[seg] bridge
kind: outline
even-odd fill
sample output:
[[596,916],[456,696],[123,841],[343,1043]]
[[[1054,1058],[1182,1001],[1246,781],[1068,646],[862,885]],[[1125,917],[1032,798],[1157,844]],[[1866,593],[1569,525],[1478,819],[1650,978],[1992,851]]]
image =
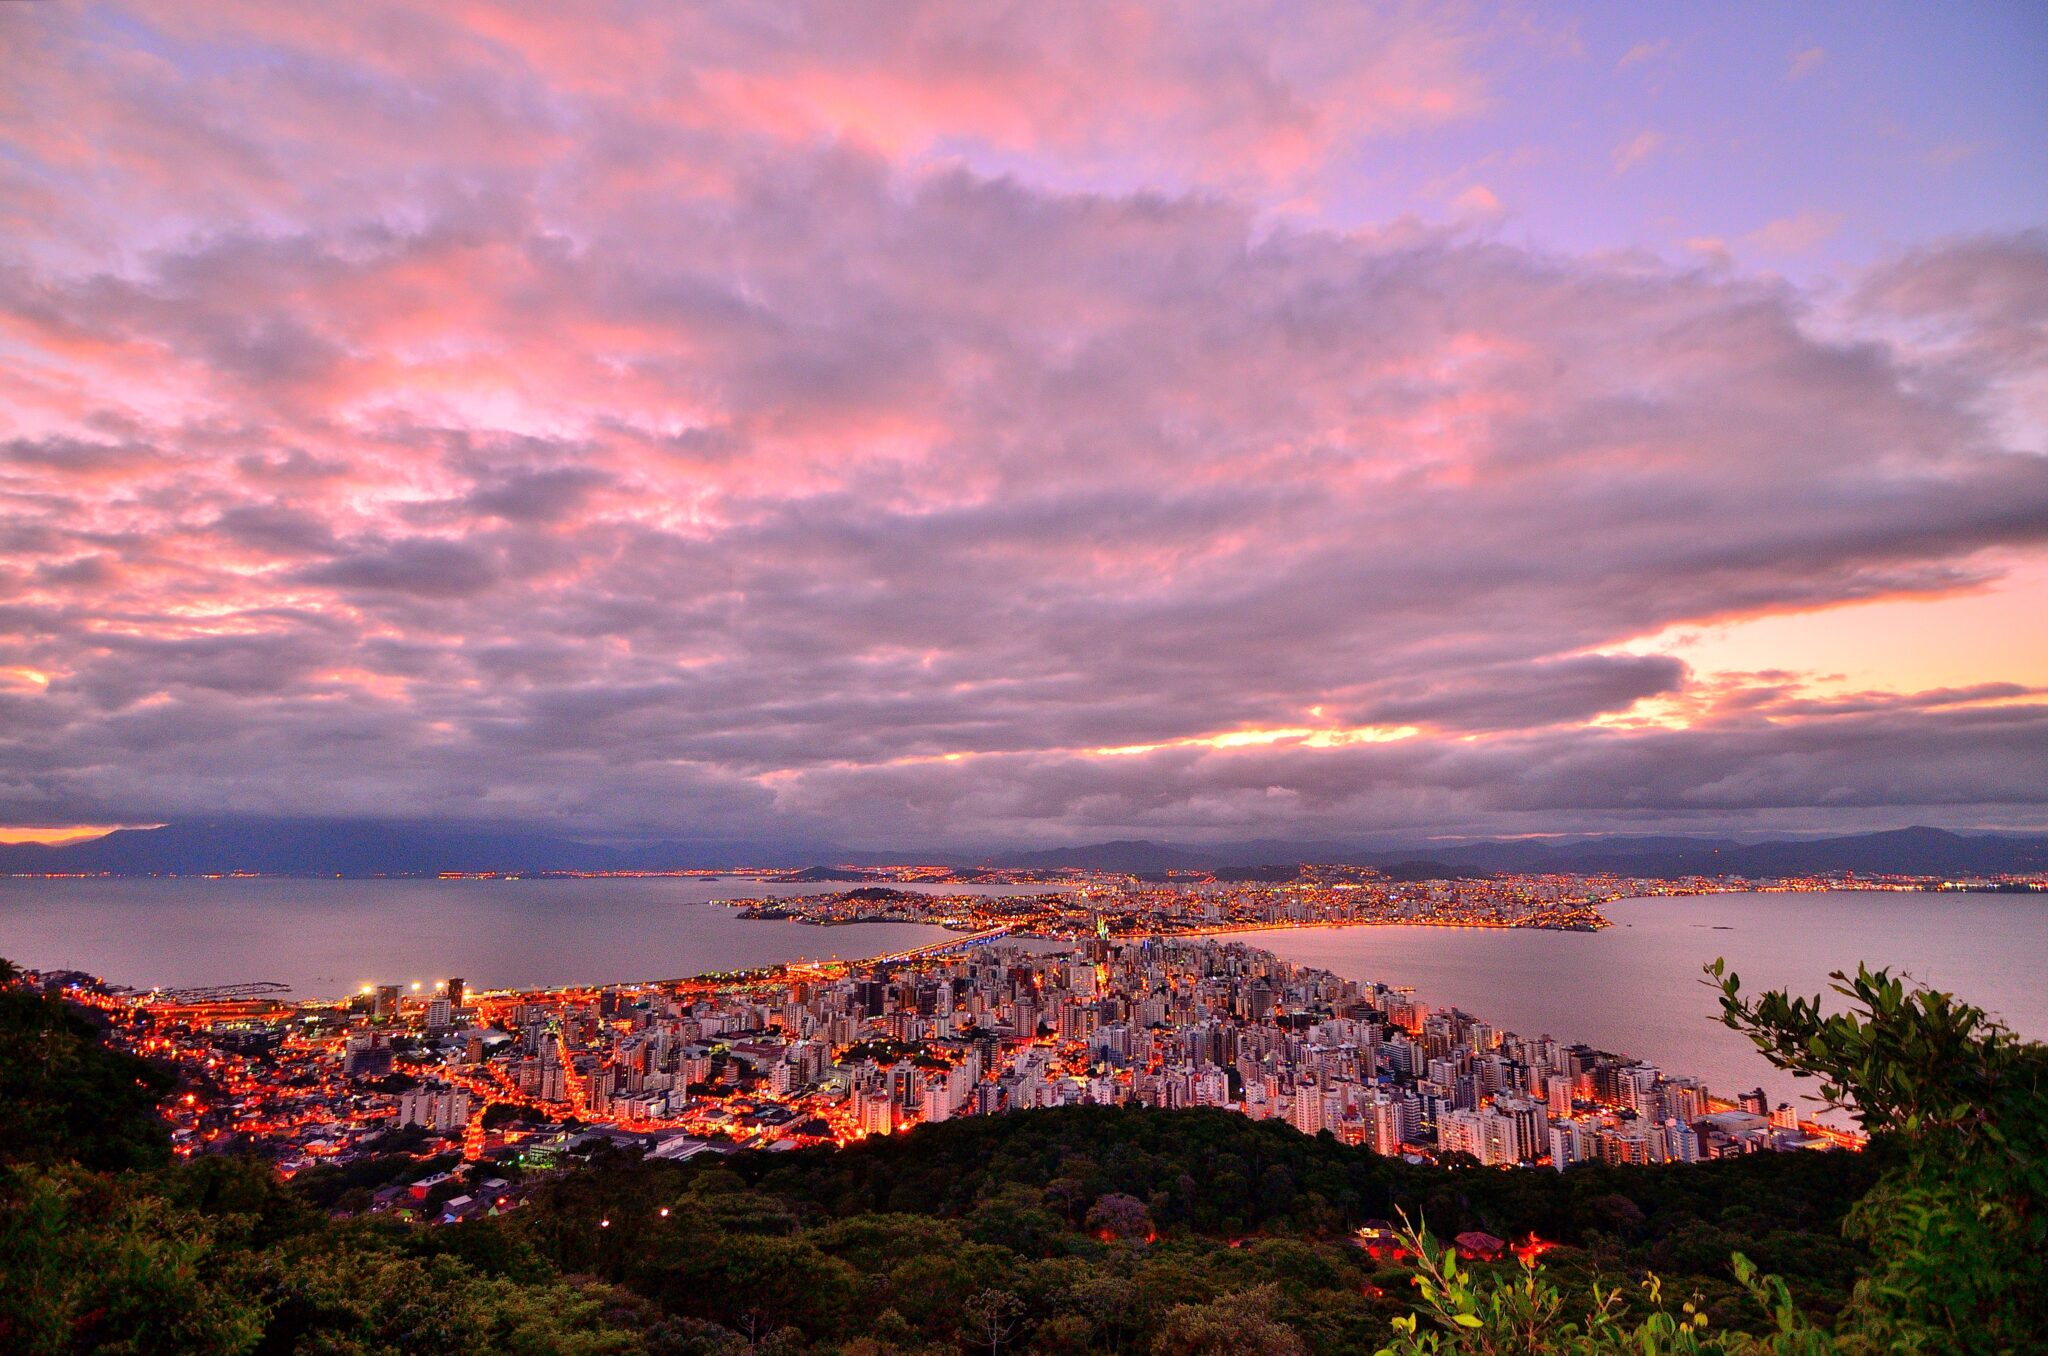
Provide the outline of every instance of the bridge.
[[971,934],[911,949],[844,963],[849,964],[897,964],[989,942],[1008,934],[1013,930],[1014,924],[1003,924]]
[[141,996],[147,1003],[175,1005],[244,1002],[289,992],[291,986],[274,980],[170,989],[153,989]]

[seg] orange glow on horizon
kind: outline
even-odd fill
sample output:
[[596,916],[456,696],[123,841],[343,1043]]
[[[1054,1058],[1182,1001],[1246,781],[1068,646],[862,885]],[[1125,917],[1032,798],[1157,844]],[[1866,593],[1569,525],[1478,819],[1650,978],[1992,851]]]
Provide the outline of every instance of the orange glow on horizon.
[[56,845],[98,838],[123,828],[160,828],[161,824],[109,825],[25,826],[0,826],[0,843],[36,843]]
[[1396,726],[1328,727],[1324,728],[1294,727],[1242,730],[1136,745],[1099,747],[1086,750],[1092,756],[1128,756],[1175,748],[1207,748],[1225,750],[1234,748],[1266,746],[1285,743],[1302,747],[1333,748],[1362,743],[1396,742],[1421,734],[1419,726]]

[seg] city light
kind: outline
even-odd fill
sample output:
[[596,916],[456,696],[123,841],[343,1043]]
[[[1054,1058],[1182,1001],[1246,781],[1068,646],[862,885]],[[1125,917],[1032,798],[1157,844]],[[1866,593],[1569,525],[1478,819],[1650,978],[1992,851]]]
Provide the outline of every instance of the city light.
[[[1402,884],[1353,868],[1303,868],[1295,881],[1150,883],[1078,873],[1061,889],[1006,896],[827,894],[775,902],[825,923],[938,915],[954,920],[948,939],[864,960],[811,961],[658,982],[466,993],[461,1006],[390,1003],[395,987],[361,986],[378,1003],[283,1001],[252,986],[140,993],[79,985],[78,999],[133,1018],[114,1023],[115,1038],[222,1093],[183,1092],[166,1109],[179,1155],[259,1146],[285,1174],[373,1154],[394,1127],[425,1131],[413,1154],[422,1162],[452,1154],[459,1166],[411,1193],[457,1178],[451,1219],[520,1208],[525,1195],[493,1175],[507,1161],[535,1179],[604,1143],[662,1157],[775,1146],[842,1145],[931,1122],[1072,1104],[1214,1107],[1394,1155],[1498,1168],[1689,1161],[1763,1149],[1861,1148],[1862,1137],[1768,1106],[1759,1090],[1730,1101],[1683,1074],[1548,1035],[1517,1034],[1399,988],[1285,962],[1256,945],[1259,930],[1404,923],[1575,930],[1603,924],[1601,902],[1624,894],[1701,892],[1716,885],[1548,874]],[[1791,890],[1825,882],[1789,878],[1766,886]]]

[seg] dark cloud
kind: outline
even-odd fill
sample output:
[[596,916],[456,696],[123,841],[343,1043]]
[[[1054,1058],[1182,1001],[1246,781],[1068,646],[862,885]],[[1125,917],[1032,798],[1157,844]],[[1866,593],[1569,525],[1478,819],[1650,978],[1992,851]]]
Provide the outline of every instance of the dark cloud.
[[275,503],[253,502],[234,505],[222,511],[213,521],[214,530],[240,544],[283,557],[336,554],[342,549],[328,524],[322,518]]
[[299,582],[341,589],[412,594],[428,598],[463,597],[489,589],[499,574],[490,554],[464,542],[431,538],[406,538],[340,554],[332,561],[297,569],[292,576]]
[[147,446],[98,442],[69,437],[48,437],[37,439],[14,439],[0,445],[0,459],[21,467],[35,468],[56,473],[89,475],[133,470],[150,464],[156,459]]
[[568,466],[496,476],[461,499],[461,506],[471,511],[521,523],[548,523],[576,514],[595,490],[608,484],[610,478],[596,469]]
[[46,561],[37,568],[36,577],[43,584],[87,587],[100,586],[112,583],[119,575],[117,567],[105,555],[91,555],[64,561]]
[[1601,715],[1625,712],[1644,698],[1680,691],[1687,675],[1686,665],[1668,656],[1592,655],[1530,664],[1478,669],[1425,680],[1360,706],[1352,723],[1366,725],[1422,725],[1463,732],[1526,729],[1564,723],[1580,724]]

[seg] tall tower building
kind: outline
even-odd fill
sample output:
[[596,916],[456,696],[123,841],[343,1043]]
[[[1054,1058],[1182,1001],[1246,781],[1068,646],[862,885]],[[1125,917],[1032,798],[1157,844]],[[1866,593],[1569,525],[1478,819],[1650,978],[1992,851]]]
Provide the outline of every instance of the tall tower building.
[[1296,1086],[1289,1117],[1291,1124],[1303,1134],[1313,1136],[1325,1129],[1325,1110],[1321,1087],[1311,1083],[1303,1083]]

